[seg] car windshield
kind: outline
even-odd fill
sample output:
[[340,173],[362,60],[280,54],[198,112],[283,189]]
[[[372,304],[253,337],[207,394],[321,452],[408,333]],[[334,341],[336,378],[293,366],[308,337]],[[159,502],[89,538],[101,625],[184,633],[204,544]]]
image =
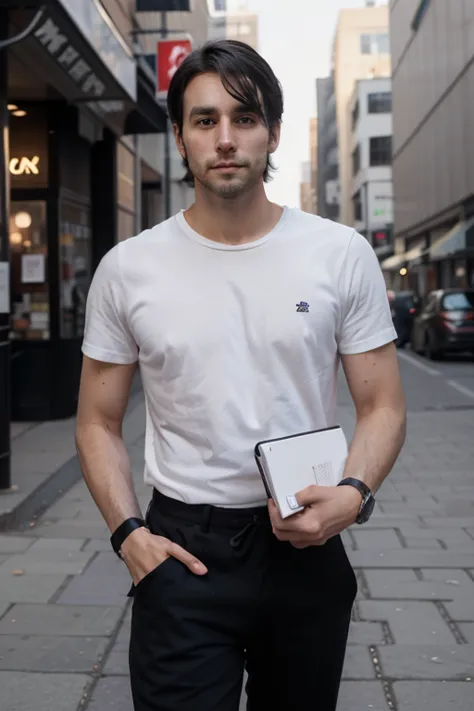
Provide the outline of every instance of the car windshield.
[[442,309],[448,311],[452,310],[463,311],[474,310],[474,291],[468,291],[466,292],[462,292],[446,294],[443,298],[442,303]]

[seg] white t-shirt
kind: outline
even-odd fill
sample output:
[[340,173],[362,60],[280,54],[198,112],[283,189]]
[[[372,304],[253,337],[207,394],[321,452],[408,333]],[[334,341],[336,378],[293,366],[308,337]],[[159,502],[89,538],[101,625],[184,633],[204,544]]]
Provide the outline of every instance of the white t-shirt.
[[88,296],[83,353],[91,358],[111,363],[128,364],[139,361],[146,402],[145,480],[164,494],[189,503],[204,503],[235,508],[266,504],[266,495],[254,459],[254,445],[260,440],[336,425],[336,389],[339,354],[355,354],[379,347],[396,339],[383,278],[377,259],[368,242],[354,230],[296,209],[285,208],[279,223],[266,236],[244,245],[230,246],[211,241],[192,230],[182,213],[126,241],[119,243],[106,254],[95,273]]

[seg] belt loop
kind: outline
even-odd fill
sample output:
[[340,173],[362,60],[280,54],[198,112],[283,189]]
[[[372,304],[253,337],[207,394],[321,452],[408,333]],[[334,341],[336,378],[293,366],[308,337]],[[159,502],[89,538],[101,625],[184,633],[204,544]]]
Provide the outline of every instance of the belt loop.
[[204,533],[208,533],[210,527],[212,515],[213,507],[212,505],[204,505],[202,525],[202,530]]

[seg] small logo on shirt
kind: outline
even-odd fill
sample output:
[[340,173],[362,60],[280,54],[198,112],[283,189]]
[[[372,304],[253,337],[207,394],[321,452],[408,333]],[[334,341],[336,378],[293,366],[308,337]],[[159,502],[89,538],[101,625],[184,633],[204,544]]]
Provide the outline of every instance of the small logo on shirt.
[[297,312],[309,312],[309,305],[307,302],[301,301],[300,303],[296,305],[297,309]]

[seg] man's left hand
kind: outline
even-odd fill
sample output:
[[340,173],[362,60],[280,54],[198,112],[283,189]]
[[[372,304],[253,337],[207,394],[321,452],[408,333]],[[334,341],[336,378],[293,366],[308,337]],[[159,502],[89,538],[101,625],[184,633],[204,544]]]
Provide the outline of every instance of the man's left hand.
[[355,522],[358,513],[362,502],[360,493],[351,486],[327,487],[312,485],[302,490],[296,494],[297,503],[305,509],[285,519],[282,518],[274,502],[270,498],[268,506],[274,534],[281,541],[289,541],[294,547],[301,548],[317,545],[324,545],[328,539],[344,530]]

